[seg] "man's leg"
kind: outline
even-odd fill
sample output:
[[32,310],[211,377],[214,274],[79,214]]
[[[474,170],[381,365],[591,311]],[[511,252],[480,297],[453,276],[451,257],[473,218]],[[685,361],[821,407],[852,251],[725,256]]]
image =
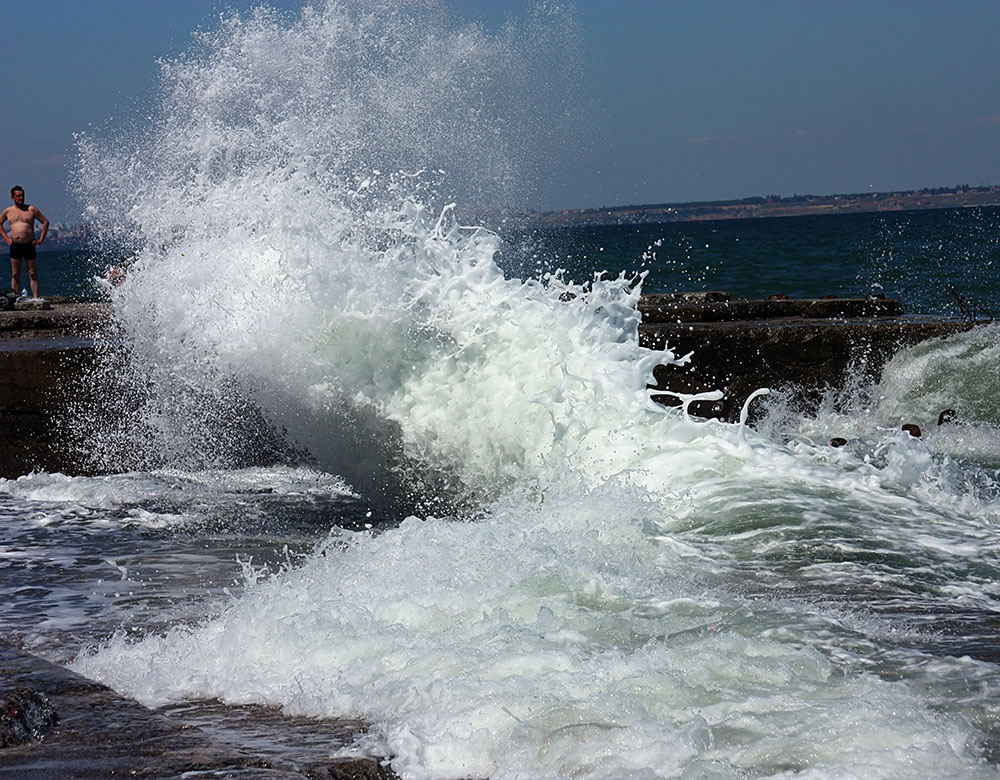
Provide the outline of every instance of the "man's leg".
[[20,257],[15,258],[12,251],[10,261],[12,270],[11,287],[16,296],[20,294],[20,285],[21,263]]
[[29,258],[27,261],[28,272],[30,285],[33,298],[39,298],[39,285],[37,273],[37,263],[36,258]]

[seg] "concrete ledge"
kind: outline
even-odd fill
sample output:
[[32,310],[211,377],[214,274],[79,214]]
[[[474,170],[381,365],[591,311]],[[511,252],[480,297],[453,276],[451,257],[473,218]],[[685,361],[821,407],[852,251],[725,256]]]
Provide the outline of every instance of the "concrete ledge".
[[639,306],[645,317],[639,331],[641,345],[655,349],[670,348],[679,358],[693,351],[692,362],[688,367],[658,366],[651,389],[667,391],[654,399],[675,406],[679,401],[666,393],[698,393],[721,389],[727,397],[719,402],[699,402],[690,408],[698,416],[736,420],[746,398],[757,388],[794,389],[806,404],[817,401],[825,387],[842,387],[850,372],[859,372],[866,381],[877,381],[886,362],[903,347],[967,330],[975,325],[965,320],[903,315],[899,301],[882,299],[864,300],[848,299],[729,301],[703,304],[659,302],[652,295]]
[[[691,367],[658,367],[652,388],[665,392],[653,396],[666,404],[678,403],[669,393],[695,393],[721,389],[728,397],[721,402],[694,405],[693,414],[735,419],[746,397],[757,388],[795,388],[808,402],[827,386],[841,386],[850,371],[862,371],[866,379],[877,380],[886,361],[902,347],[974,327],[968,320],[905,316],[900,302],[889,299],[818,299],[732,300],[726,292],[644,295],[638,306],[643,319],[639,329],[640,343],[655,350],[669,347],[679,356],[695,352]],[[86,381],[88,369],[97,359],[99,341],[109,335],[110,318],[107,303],[52,300],[49,310],[0,311],[0,422],[6,435],[5,447],[0,447],[0,476],[12,478],[37,470],[73,474],[92,473],[57,428],[60,411],[92,391]]]
[[838,298],[799,299],[777,298],[753,300],[733,300],[724,292],[694,294],[653,294],[641,296],[639,308],[644,323],[697,322],[721,322],[771,320],[786,318],[836,320],[848,320],[860,318],[893,317],[903,316],[903,307],[898,300],[881,298],[848,299]]
[[58,723],[37,740],[19,746],[0,749],[0,776],[20,780],[104,780],[109,777],[174,778],[186,776],[234,777],[275,780],[302,780],[306,778],[327,778],[339,780],[391,780],[395,775],[375,759],[333,759],[306,767],[282,767],[212,737],[203,732],[115,694],[111,689],[49,662],[0,642],[1,691],[27,689],[45,697],[57,715]]
[[[260,766],[254,758],[214,742],[202,733],[166,719],[134,702],[122,698],[106,687],[4,644],[0,644],[0,660],[5,686],[27,688],[45,696],[58,716],[59,724],[39,741],[0,751],[0,776],[29,779],[104,778],[117,775],[140,777],[175,777],[182,772],[198,769],[232,769]],[[296,777],[277,773],[273,777]]]
[[0,311],[0,338],[35,338],[44,339],[74,336],[92,337],[104,331],[110,320],[108,304],[96,301],[83,302],[64,298],[47,299],[42,306],[31,302],[17,302],[14,310]]

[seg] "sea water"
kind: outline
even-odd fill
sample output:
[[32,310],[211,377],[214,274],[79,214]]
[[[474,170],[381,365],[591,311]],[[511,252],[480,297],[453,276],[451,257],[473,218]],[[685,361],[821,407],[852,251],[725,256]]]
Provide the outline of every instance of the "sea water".
[[962,316],[964,306],[980,316],[1000,309],[995,282],[1000,255],[1000,207],[903,212],[850,213],[746,220],[716,220],[704,222],[547,228],[543,230],[508,231],[504,261],[527,273],[564,268],[577,281],[586,281],[595,271],[624,268],[646,270],[645,293],[697,290],[723,290],[743,299],[783,295],[800,298],[833,295],[844,297],[888,296],[900,299],[909,313]]
[[[127,281],[110,292],[120,334],[92,381],[115,391],[80,404],[71,420],[106,477],[38,473],[1,483],[3,637],[139,699],[214,728],[249,705],[294,718],[366,724],[325,753],[382,755],[405,778],[994,777],[998,752],[998,557],[1000,414],[995,398],[998,330],[990,325],[901,352],[877,385],[849,384],[807,415],[779,391],[754,399],[764,413],[755,428],[695,418],[650,402],[646,388],[653,366],[683,360],[638,346],[636,305],[646,271],[678,269],[677,236],[704,239],[713,226],[664,226],[638,257],[609,260],[606,274],[558,274],[573,245],[543,250],[463,221],[461,200],[510,186],[502,161],[522,148],[484,130],[516,111],[498,98],[540,39],[551,42],[567,22],[547,16],[494,36],[401,6],[370,13],[330,4],[290,21],[263,13],[226,21],[163,71],[161,112],[131,139],[83,139],[78,178],[94,214],[128,214],[128,227],[98,226],[132,257]],[[956,235],[904,214],[837,284],[864,291],[907,273],[898,251],[916,232],[942,230],[930,266],[995,290],[993,215],[981,212],[981,233]],[[675,288],[734,271],[724,245],[699,278],[678,271]],[[786,224],[819,254],[826,250],[807,222],[771,222],[776,247]],[[899,430],[903,421],[922,425],[919,440]],[[957,420],[937,426],[943,408],[955,409]],[[788,259],[783,273],[809,274]]]
[[[95,277],[104,276],[113,259],[79,248],[70,249],[60,248],[58,249],[40,249],[37,254],[37,265],[41,295],[48,298],[66,296],[78,299],[93,299],[100,295],[101,287],[95,283]],[[0,285],[7,289],[9,276],[0,279]],[[27,284],[27,276],[22,276],[23,283]]]

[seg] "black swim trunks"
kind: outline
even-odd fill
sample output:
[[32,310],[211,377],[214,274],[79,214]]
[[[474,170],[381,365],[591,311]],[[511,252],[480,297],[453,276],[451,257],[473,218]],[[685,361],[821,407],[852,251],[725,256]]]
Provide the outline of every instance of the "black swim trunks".
[[10,245],[10,258],[13,260],[35,260],[37,256],[36,249],[34,243],[19,243],[15,242]]

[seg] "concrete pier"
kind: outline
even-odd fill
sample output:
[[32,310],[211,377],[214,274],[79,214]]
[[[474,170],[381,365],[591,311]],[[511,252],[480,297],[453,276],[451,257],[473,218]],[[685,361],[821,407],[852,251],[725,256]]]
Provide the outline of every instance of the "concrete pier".
[[[272,755],[265,744],[244,745],[238,735],[211,734],[163,712],[148,709],[137,702],[117,695],[110,688],[0,641],[0,738],[17,732],[7,727],[24,718],[13,703],[29,694],[45,706],[50,716],[20,739],[0,740],[0,777],[21,780],[103,780],[116,777],[174,780],[184,777],[243,778],[247,780],[305,780],[316,777],[331,780],[391,780],[397,776],[377,758],[319,758],[291,761]],[[310,736],[319,743],[328,745],[327,757],[336,747],[348,744],[361,725],[330,720],[309,722],[308,726],[319,733]],[[306,719],[283,718],[279,712],[261,714],[274,720],[263,723],[277,732]]]
[[[850,372],[860,372],[867,380],[877,380],[886,362],[903,347],[969,329],[974,325],[967,320],[906,315],[900,302],[893,299],[799,299],[731,300],[727,292],[642,296],[641,306],[640,344],[655,349],[670,348],[678,358],[693,352],[691,363],[687,367],[657,366],[653,389],[690,394],[721,389],[727,397],[719,401],[692,404],[691,412],[703,416],[736,420],[746,398],[758,388],[795,389],[806,403],[817,400],[824,387],[840,387]],[[676,404],[677,400],[666,394],[654,397],[663,403]]]
[[79,464],[63,444],[57,427],[61,410],[84,390],[83,373],[95,361],[97,341],[107,335],[108,308],[100,303],[81,303],[58,298],[47,301],[43,307],[30,303],[18,303],[16,310],[0,311],[0,460],[0,476],[12,478],[37,470],[79,473]]
[[[732,300],[726,292],[647,295],[640,300],[640,343],[654,349],[669,347],[679,356],[695,352],[689,367],[660,366],[655,373],[655,390],[686,393],[722,390],[727,396],[722,401],[692,406],[694,414],[735,419],[746,397],[757,388],[796,388],[807,398],[827,386],[839,386],[850,371],[859,370],[872,379],[877,378],[887,360],[902,347],[973,327],[968,321],[906,315],[899,301],[888,299],[804,299]],[[100,341],[108,337],[109,312],[107,303],[50,299],[47,309],[20,303],[15,311],[0,311],[0,430],[5,439],[0,447],[0,476],[12,478],[37,470],[75,474],[85,473],[78,453],[71,452],[58,428],[62,410],[91,389],[85,379],[87,370],[95,362]],[[665,403],[677,403],[666,392],[653,396]]]

